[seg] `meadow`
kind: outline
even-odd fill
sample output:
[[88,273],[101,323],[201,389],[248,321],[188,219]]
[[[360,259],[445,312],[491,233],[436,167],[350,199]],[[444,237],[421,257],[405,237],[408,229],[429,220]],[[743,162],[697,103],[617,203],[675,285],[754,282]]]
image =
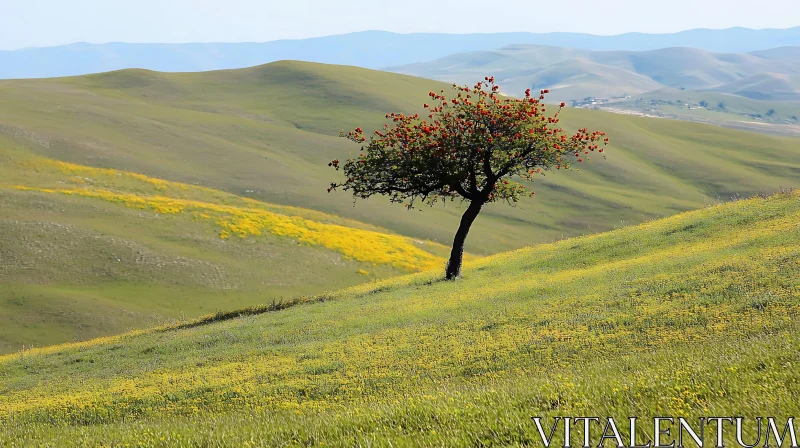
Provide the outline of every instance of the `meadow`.
[[684,45],[641,52],[621,51],[591,51],[574,47],[516,44],[489,51],[473,51],[454,54],[440,59],[388,68],[391,71],[450,82],[470,82],[485,72],[493,73],[502,84],[506,84],[505,92],[521,91],[527,88],[551,90],[553,102],[583,102],[588,98],[602,99],[652,97],[663,100],[676,95],[705,96],[706,102],[718,98],[731,106],[731,110],[758,110],[757,114],[763,114],[773,107],[777,110],[792,111],[788,116],[800,114],[797,104],[800,68],[796,48],[782,46],[768,50],[745,53],[713,53]]
[[[0,81],[0,299],[0,353],[115,334],[136,328],[339,289],[426,269],[441,269],[463,208],[459,203],[410,211],[379,198],[356,202],[343,192],[326,193],[327,186],[341,176],[326,165],[331,159],[351,156],[359,148],[336,135],[343,129],[382,127],[386,111],[417,111],[430,91],[450,88],[435,81],[351,67],[284,61],[253,68],[199,73],[165,73],[131,70],[68,78]],[[649,119],[567,108],[563,114],[566,129],[588,126],[606,131],[613,138],[605,157],[596,157],[576,171],[549,173],[534,184],[537,195],[512,207],[502,204],[487,204],[469,234],[466,250],[475,257],[617,228],[736,198],[794,186],[800,174],[800,139],[768,136],[679,121]]]
[[[601,109],[606,107],[633,111],[685,120],[709,123],[739,129],[793,136],[800,136],[800,102],[765,101],[752,99],[726,93],[684,91],[666,88],[623,100],[615,100],[607,105],[599,106]],[[700,107],[701,101],[705,106]]]
[[[796,372],[800,307],[800,191],[715,205],[638,225],[516,250],[467,262],[462,279],[446,283],[438,269],[256,308],[245,309],[85,342],[22,351],[0,357],[0,445],[13,446],[524,446],[540,442],[531,417],[565,415],[638,416],[792,416],[800,412],[800,377]],[[746,440],[754,440],[752,425],[745,431]]]
[[178,318],[192,317],[218,310],[242,307],[350,285],[443,266],[447,247],[428,241],[410,238],[367,224],[303,208],[274,205],[208,188],[167,181],[124,171],[87,167],[17,152],[0,165],[0,172],[8,173],[0,184],[0,201],[3,205],[0,239],[0,352],[102,336]]
[[[341,130],[383,128],[386,112],[421,112],[429,91],[450,90],[450,85],[425,79],[353,67],[284,61],[251,68],[198,73],[160,73],[137,69],[67,78],[0,81],[0,160],[16,151],[95,168],[110,168],[186,184],[203,186],[273,204],[311,209],[373,225],[405,236],[450,245],[463,209],[459,204],[407,212],[402,207],[379,199],[355,203],[347,194],[326,193],[326,187],[341,176],[327,166],[328,162],[357,154],[359,147],[337,136]],[[612,229],[622,222],[632,224],[726,200],[793,187],[800,172],[800,139],[764,135],[687,122],[648,119],[567,107],[562,116],[566,130],[587,127],[607,132],[613,140],[606,159],[595,157],[578,172],[559,172],[541,178],[536,184],[537,198],[520,203],[515,209],[499,203],[486,207],[471,231],[466,250],[482,256],[541,242]],[[38,186],[23,179],[9,183]]]

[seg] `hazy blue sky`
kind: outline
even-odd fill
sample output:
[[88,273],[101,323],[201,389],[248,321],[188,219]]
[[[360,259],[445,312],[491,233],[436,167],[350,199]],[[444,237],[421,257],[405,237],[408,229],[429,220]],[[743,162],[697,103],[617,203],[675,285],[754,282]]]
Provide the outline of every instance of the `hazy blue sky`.
[[766,0],[758,2],[750,0],[555,0],[548,2],[537,0],[492,1],[458,0],[404,0],[400,1],[330,0],[61,0],[0,0],[0,49],[55,45],[82,41],[97,43],[116,41],[134,42],[261,41],[289,38],[303,38],[371,29],[399,32],[444,32],[455,33],[509,31],[547,32],[556,31],[588,32],[594,34],[615,34],[632,31],[649,32],[671,32],[694,28],[725,28],[735,26],[754,28],[787,28],[800,25],[800,0]]

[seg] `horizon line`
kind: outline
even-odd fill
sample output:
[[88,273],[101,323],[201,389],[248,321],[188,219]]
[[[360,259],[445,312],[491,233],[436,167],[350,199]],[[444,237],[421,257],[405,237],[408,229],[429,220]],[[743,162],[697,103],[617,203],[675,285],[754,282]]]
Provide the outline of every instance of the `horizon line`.
[[132,45],[224,45],[247,44],[262,44],[278,42],[296,42],[369,33],[380,33],[404,36],[419,35],[447,35],[454,36],[522,34],[535,35],[562,35],[566,34],[604,38],[609,38],[632,35],[662,36],[673,35],[695,31],[728,31],[732,30],[761,31],[787,31],[800,28],[800,26],[785,28],[752,28],[737,26],[722,28],[691,28],[673,32],[653,33],[634,31],[615,34],[598,34],[564,31],[544,32],[516,31],[457,33],[433,32],[416,32],[404,33],[392,31],[369,29],[344,33],[298,38],[290,38],[261,41],[196,41],[174,42],[138,42],[116,41],[96,42],[80,41],[62,44],[16,48],[12,49],[0,50],[0,52],[11,52],[82,45],[94,45],[98,46],[119,44]]

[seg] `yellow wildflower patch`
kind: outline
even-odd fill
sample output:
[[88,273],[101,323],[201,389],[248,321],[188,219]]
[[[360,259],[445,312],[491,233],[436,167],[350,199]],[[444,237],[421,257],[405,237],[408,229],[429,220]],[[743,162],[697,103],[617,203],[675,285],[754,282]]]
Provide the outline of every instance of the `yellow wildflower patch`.
[[99,199],[138,209],[149,209],[160,214],[191,213],[196,219],[210,221],[219,226],[220,238],[256,236],[268,233],[274,235],[292,238],[300,242],[314,246],[320,246],[339,252],[349,259],[370,263],[390,265],[408,271],[421,271],[441,267],[444,260],[417,247],[411,238],[319,222],[296,216],[287,216],[257,208],[249,208],[217,204],[185,199],[179,199],[162,196],[143,196],[127,193],[119,193],[107,190],[86,188],[56,189],[14,186],[14,188],[21,190],[70,195]]

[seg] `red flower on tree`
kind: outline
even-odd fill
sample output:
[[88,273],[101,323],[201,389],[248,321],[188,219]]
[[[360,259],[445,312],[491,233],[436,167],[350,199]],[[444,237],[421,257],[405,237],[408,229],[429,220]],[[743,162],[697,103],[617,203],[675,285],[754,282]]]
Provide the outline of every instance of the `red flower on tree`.
[[515,204],[524,195],[533,195],[527,182],[555,167],[568,169],[573,161],[583,162],[581,155],[597,150],[604,152],[595,142],[609,143],[604,132],[581,129],[569,136],[558,126],[560,109],[547,118],[542,100],[549,90],[542,90],[538,99],[531,97],[529,88],[523,98],[499,98],[493,76],[486,78],[472,87],[452,86],[458,91],[457,98],[450,99],[430,91],[429,96],[440,104],[423,106],[429,110],[428,120],[420,118],[418,114],[407,116],[401,113],[390,113],[385,116],[395,124],[365,139],[361,128],[341,135],[361,145],[364,152],[356,160],[348,159],[342,166],[337,159],[328,164],[338,170],[342,168],[347,178],[343,183],[331,183],[329,191],[341,187],[358,198],[366,199],[376,194],[387,195],[392,202],[403,203],[411,209],[417,200],[432,205],[439,201],[461,199],[469,202],[455,237],[446,271],[446,279],[455,279],[460,273],[464,243],[471,226],[484,204],[502,200]]

